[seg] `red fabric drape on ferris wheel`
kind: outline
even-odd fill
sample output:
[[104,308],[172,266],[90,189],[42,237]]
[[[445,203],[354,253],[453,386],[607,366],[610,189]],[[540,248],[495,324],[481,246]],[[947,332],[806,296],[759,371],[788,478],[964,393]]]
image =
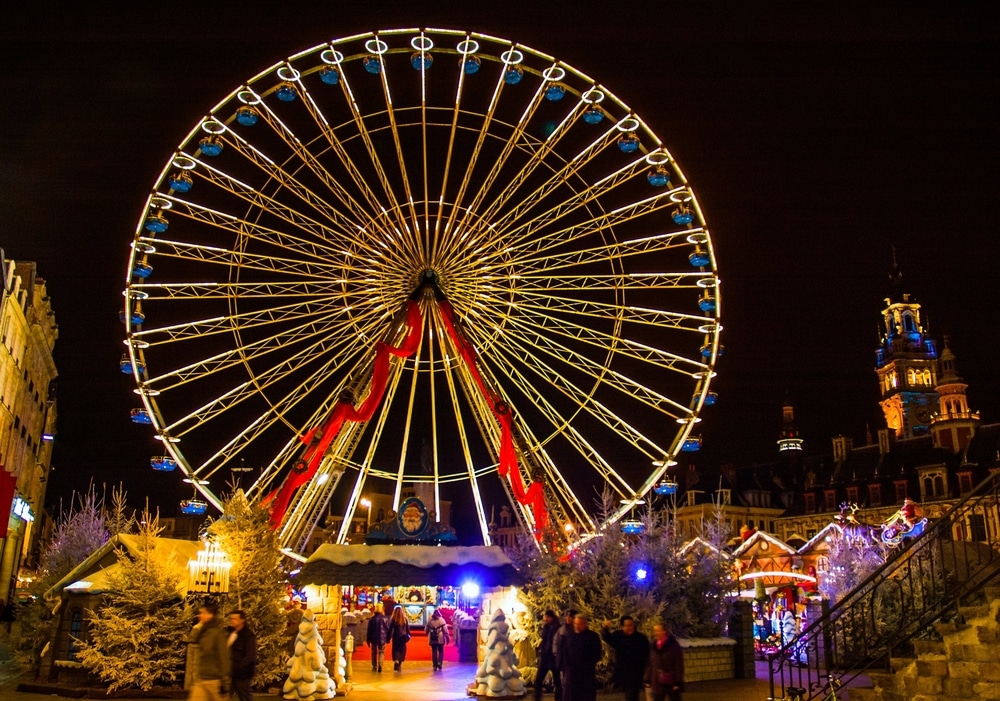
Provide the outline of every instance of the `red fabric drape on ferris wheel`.
[[408,328],[407,335],[399,346],[391,346],[382,342],[376,343],[372,377],[367,397],[357,409],[349,402],[338,401],[328,419],[320,426],[313,428],[299,440],[308,447],[297,462],[281,487],[265,497],[264,502],[271,502],[270,518],[271,524],[276,527],[284,517],[291,499],[296,490],[313,478],[326,451],[346,421],[360,422],[369,420],[382,400],[387,384],[390,356],[409,357],[417,350],[422,332],[422,316],[417,302],[409,299],[406,312]]
[[461,332],[455,322],[453,309],[448,301],[444,300],[440,304],[442,315],[451,338],[478,386],[481,393],[486,399],[501,427],[501,439],[499,453],[499,473],[508,479],[515,497],[519,503],[530,508],[533,515],[536,540],[540,540],[548,524],[548,516],[542,483],[534,482],[525,490],[517,461],[517,457],[512,434],[511,414],[509,408],[498,395],[488,389],[478,371],[476,351]]

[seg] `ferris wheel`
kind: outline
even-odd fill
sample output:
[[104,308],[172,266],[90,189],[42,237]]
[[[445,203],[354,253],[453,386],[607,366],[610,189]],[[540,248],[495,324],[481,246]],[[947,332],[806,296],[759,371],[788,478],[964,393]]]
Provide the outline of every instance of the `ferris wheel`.
[[[256,467],[248,495],[268,501],[283,546],[298,552],[332,512],[343,517],[334,539],[346,543],[351,522],[371,493],[391,494],[394,511],[412,491],[436,514],[469,510],[480,540],[488,543],[496,506],[507,502],[524,528],[579,540],[627,517],[647,494],[667,483],[678,453],[701,446],[695,427],[702,409],[716,400],[710,386],[721,349],[719,281],[713,243],[693,191],[671,155],[645,121],[607,88],[552,56],[509,41],[476,33],[435,29],[403,29],[346,37],[297,53],[240,84],[192,127],[158,175],[133,235],[122,317],[126,333],[122,370],[132,375],[140,398],[131,419],[151,426],[163,449],[151,459],[153,469],[181,472],[196,490],[185,510],[215,507],[235,468]],[[596,516],[598,493],[608,494],[613,507]]]

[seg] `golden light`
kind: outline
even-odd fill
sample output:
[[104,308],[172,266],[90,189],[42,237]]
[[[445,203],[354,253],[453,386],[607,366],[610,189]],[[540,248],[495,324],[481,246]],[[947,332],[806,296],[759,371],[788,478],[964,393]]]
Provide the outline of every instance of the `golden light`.
[[212,542],[205,541],[204,548],[198,551],[196,558],[189,561],[188,566],[188,591],[192,593],[225,593],[229,591],[229,580],[231,564],[226,558],[225,553]]

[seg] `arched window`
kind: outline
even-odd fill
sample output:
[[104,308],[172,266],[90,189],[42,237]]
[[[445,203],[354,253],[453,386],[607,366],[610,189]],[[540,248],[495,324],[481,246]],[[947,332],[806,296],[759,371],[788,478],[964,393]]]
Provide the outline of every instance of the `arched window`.
[[816,565],[816,570],[818,574],[827,574],[830,570],[830,562],[829,557],[824,555],[817,556]]
[[909,333],[915,331],[915,325],[912,316],[907,313],[902,316],[903,326],[904,330]]

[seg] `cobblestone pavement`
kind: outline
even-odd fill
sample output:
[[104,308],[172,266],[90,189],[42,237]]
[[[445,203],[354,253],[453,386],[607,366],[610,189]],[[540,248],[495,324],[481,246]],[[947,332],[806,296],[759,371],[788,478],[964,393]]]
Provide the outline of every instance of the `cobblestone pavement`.
[[[442,671],[434,672],[429,662],[405,663],[402,672],[394,673],[389,669],[381,674],[373,673],[367,668],[354,670],[351,689],[346,697],[346,701],[382,701],[386,699],[401,698],[407,701],[468,701],[467,687],[475,677],[476,664],[447,664]],[[725,680],[690,683],[683,696],[684,701],[766,701],[769,696],[766,664],[757,663],[757,679]],[[4,674],[0,665],[0,701],[60,701],[60,694],[16,691],[17,679],[10,673]],[[271,693],[255,692],[255,701],[265,701],[281,698],[276,689]],[[619,692],[599,693],[599,701],[620,701],[623,695]],[[149,697],[121,697],[116,701],[148,701]],[[545,694],[542,699],[549,701],[553,698],[551,694]],[[841,698],[847,700],[848,694],[842,694]],[[530,689],[526,699],[532,698]]]

